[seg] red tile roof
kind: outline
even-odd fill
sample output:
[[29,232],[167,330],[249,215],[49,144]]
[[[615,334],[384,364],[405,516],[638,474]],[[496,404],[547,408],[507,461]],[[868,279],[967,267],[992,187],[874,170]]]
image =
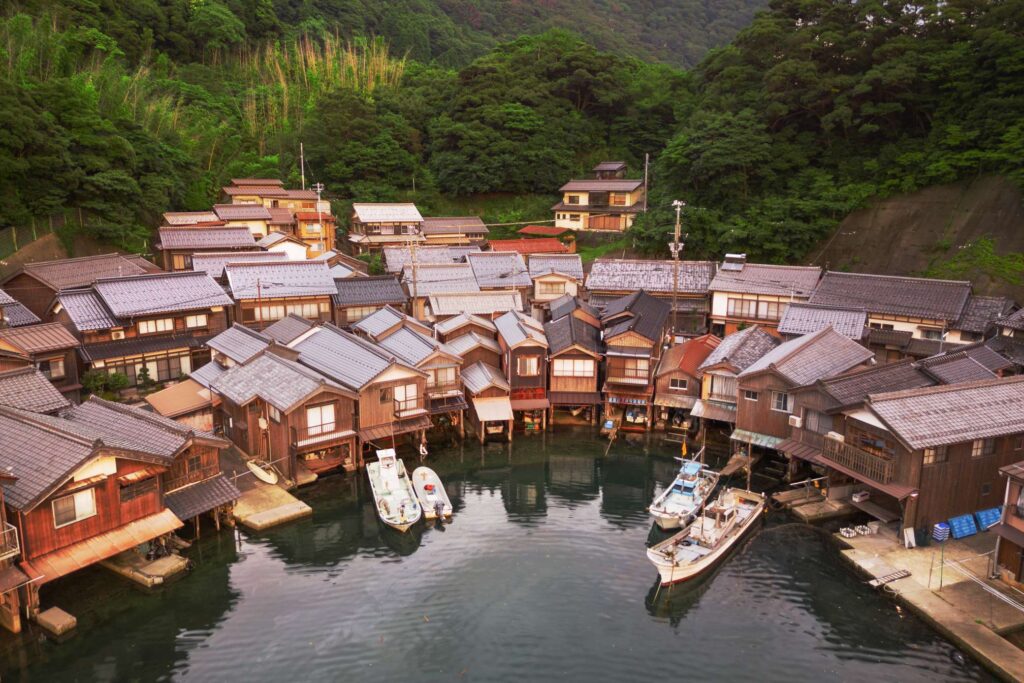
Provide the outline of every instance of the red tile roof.
[[534,239],[492,240],[489,243],[491,251],[513,251],[523,254],[550,253],[568,253],[568,247],[558,240],[554,238],[536,238]]
[[696,376],[699,367],[707,357],[722,342],[717,336],[709,334],[688,340],[682,344],[677,344],[666,351],[657,376],[673,371],[680,370],[691,376]]
[[55,322],[21,327],[0,329],[0,341],[6,342],[11,346],[28,353],[36,353],[78,347],[78,341],[64,326]]
[[522,235],[528,235],[556,237],[572,231],[571,229],[552,226],[529,225],[520,229],[518,233]]
[[297,220],[308,221],[316,221],[333,222],[336,220],[334,216],[328,213],[308,212],[296,212],[295,216]]

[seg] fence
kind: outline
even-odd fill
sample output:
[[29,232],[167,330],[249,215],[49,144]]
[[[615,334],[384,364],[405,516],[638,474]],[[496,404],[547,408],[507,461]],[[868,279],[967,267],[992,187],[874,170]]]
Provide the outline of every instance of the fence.
[[64,218],[61,214],[41,220],[32,219],[28,225],[0,229],[0,259],[7,257],[34,241],[53,232],[64,223]]

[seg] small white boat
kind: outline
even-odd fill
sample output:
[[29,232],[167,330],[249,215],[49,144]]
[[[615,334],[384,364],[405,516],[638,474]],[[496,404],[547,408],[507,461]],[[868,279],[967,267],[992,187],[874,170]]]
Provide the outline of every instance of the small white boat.
[[452,516],[453,510],[450,500],[438,475],[431,468],[424,466],[419,466],[413,472],[412,480],[414,489],[419,501],[425,519],[430,520],[439,518],[447,519]]
[[760,494],[736,488],[729,488],[722,492],[717,500],[707,506],[702,514],[684,529],[670,538],[648,549],[646,555],[659,571],[662,586],[693,579],[708,571],[723,559],[762,515],[765,507],[765,497]]
[[273,485],[278,483],[278,476],[271,465],[253,460],[246,461],[247,468],[259,479],[265,483]]
[[689,524],[704,506],[719,481],[719,474],[704,467],[702,463],[692,460],[683,459],[679,472],[673,483],[657,496],[648,510],[660,529],[669,530],[680,528]]
[[394,449],[377,450],[378,461],[367,464],[367,472],[378,515],[384,523],[402,532],[406,531],[421,518],[422,512],[402,460],[397,458]]

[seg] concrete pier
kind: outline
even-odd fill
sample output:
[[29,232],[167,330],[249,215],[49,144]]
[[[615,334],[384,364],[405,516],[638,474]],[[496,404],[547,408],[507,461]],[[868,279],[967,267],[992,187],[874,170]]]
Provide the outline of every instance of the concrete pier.
[[35,619],[36,623],[53,636],[58,637],[64,636],[73,630],[77,625],[77,619],[72,615],[57,607],[52,607],[39,613]]
[[[288,492],[281,484],[271,485],[258,480],[246,467],[244,454],[233,446],[225,451],[221,460],[222,471],[231,478],[242,495],[233,508],[233,517],[241,525],[251,530],[258,531],[291,521],[312,515],[312,508]],[[315,478],[316,474],[308,473]]]
[[101,562],[101,566],[145,588],[150,589],[158,586],[186,571],[188,567],[188,560],[180,555],[172,554],[153,560],[148,560],[143,556],[133,550],[129,550]]

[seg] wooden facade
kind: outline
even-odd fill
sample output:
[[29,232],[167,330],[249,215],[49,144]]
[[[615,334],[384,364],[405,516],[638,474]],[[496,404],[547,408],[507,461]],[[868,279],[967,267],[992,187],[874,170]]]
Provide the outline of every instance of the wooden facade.
[[1003,509],[1000,524],[994,529],[999,536],[995,556],[996,568],[1002,579],[1019,589],[1024,583],[1024,470],[1020,463],[1002,468],[1002,471],[1006,478],[1006,485],[1003,497]]
[[237,300],[232,313],[232,322],[238,322],[253,330],[260,331],[290,314],[294,314],[314,322],[330,322],[333,318],[333,305],[330,295],[315,296],[250,299]]
[[[613,337],[606,337],[604,341],[608,348],[605,366],[605,383],[603,387],[605,415],[619,422],[624,429],[650,430],[653,404],[654,374],[661,356],[661,345],[633,331],[627,331]],[[625,353],[615,352],[612,347],[628,349]]]
[[789,436],[789,418],[793,413],[792,385],[776,373],[766,372],[738,378],[736,402],[736,428],[747,431],[782,439]]

